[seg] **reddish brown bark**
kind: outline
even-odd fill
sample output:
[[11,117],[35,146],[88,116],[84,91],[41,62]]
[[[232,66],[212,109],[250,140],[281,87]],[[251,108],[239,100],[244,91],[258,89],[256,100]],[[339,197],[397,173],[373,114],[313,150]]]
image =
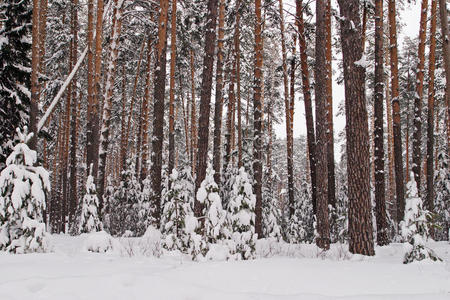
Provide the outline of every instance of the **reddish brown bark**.
[[175,158],[175,121],[174,111],[175,91],[175,74],[176,52],[176,24],[177,0],[172,0],[171,33],[171,50],[170,73],[170,80],[169,95],[170,93],[169,102],[169,148],[169,159],[168,163],[169,171],[171,173],[174,166]]

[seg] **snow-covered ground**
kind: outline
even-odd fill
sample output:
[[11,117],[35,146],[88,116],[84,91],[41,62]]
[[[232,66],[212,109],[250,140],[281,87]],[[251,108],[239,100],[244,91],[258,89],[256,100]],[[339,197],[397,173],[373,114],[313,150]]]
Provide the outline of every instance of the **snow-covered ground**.
[[[377,255],[371,258],[350,255],[344,246],[335,244],[329,253],[324,255],[312,245],[287,246],[270,250],[281,254],[249,261],[219,261],[193,262],[178,255],[165,254],[161,258],[149,257],[136,253],[130,254],[132,247],[125,246],[121,252],[102,254],[86,252],[84,246],[86,237],[53,236],[54,252],[46,254],[15,255],[0,253],[0,300],[31,300],[46,299],[51,300],[82,299],[109,300],[158,299],[202,299],[213,300],[230,299],[234,300],[247,299],[371,299],[422,299],[427,300],[450,299],[450,243],[435,243],[429,244],[445,262],[438,263],[415,263],[407,265],[402,264],[403,246],[398,244],[376,249]],[[134,241],[121,240],[122,244],[129,245]],[[269,252],[265,246],[266,256]]]

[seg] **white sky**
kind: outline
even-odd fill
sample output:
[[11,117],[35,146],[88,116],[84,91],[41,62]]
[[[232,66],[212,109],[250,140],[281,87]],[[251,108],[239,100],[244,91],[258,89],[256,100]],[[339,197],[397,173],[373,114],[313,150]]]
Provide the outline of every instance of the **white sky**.
[[[401,12],[400,18],[401,18],[400,22],[405,23],[399,35],[400,39],[399,44],[399,52],[402,48],[402,41],[405,36],[409,36],[413,37],[418,36],[419,31],[420,13],[420,1],[416,0],[417,4],[409,4],[404,11]],[[341,102],[344,101],[344,85],[339,85],[333,80],[333,95],[334,133],[335,141],[337,141],[337,134],[345,128],[345,116],[341,116],[337,117],[338,107]],[[306,135],[306,123],[304,111],[304,103],[300,100],[302,97],[301,92],[296,95],[294,119],[294,138],[298,137],[301,135]],[[284,118],[282,123],[274,125],[274,127],[277,137],[284,139],[286,135]],[[340,154],[340,145],[335,142],[335,155],[337,160],[339,160]],[[293,1],[289,1],[284,5],[285,9],[295,9],[295,6],[291,2]],[[337,1],[333,1],[333,6],[338,9]],[[333,66],[336,67],[337,62],[333,60]],[[336,70],[333,79],[337,76]],[[338,57],[335,52],[334,57]],[[333,32],[333,35],[339,33]]]

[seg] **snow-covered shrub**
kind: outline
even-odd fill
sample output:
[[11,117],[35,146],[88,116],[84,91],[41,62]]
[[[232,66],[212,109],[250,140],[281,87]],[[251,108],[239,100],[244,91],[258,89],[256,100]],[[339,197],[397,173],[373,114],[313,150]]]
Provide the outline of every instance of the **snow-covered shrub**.
[[95,231],[102,231],[102,224],[99,218],[98,213],[98,209],[99,201],[97,197],[95,184],[93,176],[89,175],[87,179],[86,186],[86,193],[83,198],[82,202],[82,206],[80,219],[79,226],[79,233],[89,233]]
[[138,213],[140,204],[142,200],[141,186],[137,178],[136,179],[134,160],[128,158],[126,168],[122,171],[120,183],[114,189],[110,202],[110,207],[108,219],[110,223],[109,227],[110,233],[114,236],[122,236],[126,230],[132,231],[134,235],[143,234],[147,227],[138,229],[138,225],[142,226],[143,224],[139,223]]
[[214,171],[210,164],[207,169],[205,178],[198,189],[196,197],[199,202],[204,206],[202,214],[204,217],[204,235],[207,243],[216,243],[230,235],[226,222],[226,211],[223,209],[218,187],[214,180]]
[[258,235],[255,232],[255,212],[256,198],[253,192],[249,176],[243,167],[240,167],[238,176],[236,176],[233,188],[232,198],[230,200],[228,207],[229,221],[231,225],[232,233],[232,240],[234,241],[235,247],[233,250],[241,255],[241,259],[249,259],[254,258],[255,248],[255,243]]
[[143,236],[142,236],[140,245],[142,254],[143,254],[147,256],[151,256],[160,257],[162,254],[162,249],[161,245],[162,235],[160,231],[154,227],[153,226],[149,226]]
[[429,223],[427,219],[429,216],[429,212],[424,209],[421,198],[418,196],[417,185],[414,179],[414,174],[411,172],[411,178],[407,185],[407,195],[404,220],[400,223],[402,236],[409,244],[406,251],[403,262],[406,264],[415,261],[420,261],[426,259],[434,261],[440,260],[439,259],[432,250],[426,247],[425,244],[429,236]]
[[98,253],[121,253],[122,249],[122,245],[110,235],[104,231],[94,232],[88,233],[86,240],[84,241],[84,245],[83,247],[85,251],[93,252]]
[[448,157],[445,150],[438,153],[438,158],[439,166],[436,172],[435,181],[435,205],[434,209],[435,215],[435,240],[449,240],[450,230],[449,232],[450,224],[450,174],[448,161]]
[[193,215],[193,210],[192,208],[194,192],[194,185],[191,173],[190,168],[184,168],[180,174],[174,168],[170,176],[170,188],[165,195],[165,203],[162,216],[162,232],[164,236],[163,245],[167,250],[179,250],[185,254],[189,248],[189,234],[186,229],[186,217],[189,215]]
[[201,235],[197,233],[198,225],[198,221],[196,217],[192,214],[185,215],[185,228],[187,235],[188,241],[187,243],[188,247],[187,251],[191,256],[192,260],[198,260],[204,256],[208,248],[205,239]]
[[50,190],[49,173],[42,167],[38,166],[34,166],[37,161],[37,154],[27,146],[27,142],[33,135],[27,133],[26,127],[23,133],[17,130],[20,141],[13,149],[6,161],[6,167],[0,172],[0,249],[15,253],[44,252],[47,248],[47,237],[43,215],[45,209],[46,193]]
[[282,236],[281,227],[280,225],[281,221],[281,212],[277,204],[277,200],[274,194],[274,190],[273,186],[276,181],[275,175],[270,176],[266,170],[264,176],[262,207],[263,214],[262,218],[263,226],[263,236],[269,238],[274,238],[277,240],[281,240]]

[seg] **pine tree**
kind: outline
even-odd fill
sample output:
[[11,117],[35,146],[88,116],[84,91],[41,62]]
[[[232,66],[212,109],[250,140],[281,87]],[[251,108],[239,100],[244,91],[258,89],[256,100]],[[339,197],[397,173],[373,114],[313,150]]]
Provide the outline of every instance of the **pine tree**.
[[0,174],[0,250],[4,250],[15,253],[44,252],[47,246],[45,226],[43,215],[46,205],[46,195],[50,190],[49,174],[43,167],[35,166],[37,159],[37,153],[29,148],[26,143],[28,142],[32,134],[27,134],[27,128],[25,127],[23,132],[16,130],[20,141],[14,148],[12,152],[6,161],[6,166]]
[[263,215],[263,233],[265,237],[269,238],[273,238],[280,242],[282,237],[281,218],[281,212],[277,205],[277,199],[274,192],[274,183],[278,180],[275,178],[275,174],[270,175],[266,170],[265,172],[263,190],[263,201],[262,205]]
[[436,221],[435,238],[437,240],[448,240],[450,237],[449,233],[450,223],[450,174],[448,162],[448,157],[444,149],[438,155],[438,168],[435,173],[435,194],[435,217]]
[[240,258],[244,260],[254,258],[255,254],[255,245],[257,237],[255,233],[255,210],[256,198],[253,193],[251,181],[248,174],[243,167],[241,167],[235,181],[233,188],[233,196],[228,206],[228,216],[232,231],[232,239],[234,242],[235,252],[240,254]]
[[96,231],[101,231],[103,227],[98,215],[98,207],[99,203],[96,192],[96,188],[93,176],[90,174],[87,179],[86,184],[86,193],[83,198],[82,203],[81,213],[79,225],[79,233],[88,233]]
[[430,232],[430,226],[429,221],[430,215],[428,211],[423,208],[422,200],[418,195],[418,189],[414,177],[414,173],[411,173],[411,178],[407,185],[407,195],[404,220],[400,225],[403,238],[410,244],[404,258],[403,263],[407,264],[416,261],[420,261],[426,259],[430,259],[434,261],[440,260],[433,251],[425,246],[425,243],[428,239]]
[[31,60],[29,56],[31,48],[31,29],[32,7],[29,0],[16,0],[12,1],[2,1],[0,4],[0,18],[2,19],[0,29],[0,169],[4,168],[6,160],[13,148],[13,141],[16,127],[22,128],[27,124],[29,111],[31,92]]
[[196,195],[197,200],[203,207],[201,216],[204,218],[204,236],[207,243],[216,243],[229,235],[229,233],[226,227],[226,213],[223,209],[218,187],[213,178],[214,172],[210,164],[206,171],[206,175],[199,188]]
[[170,181],[170,188],[166,196],[162,217],[162,232],[165,237],[163,243],[164,247],[169,250],[179,250],[184,253],[186,253],[190,247],[190,233],[186,228],[187,222],[185,221],[193,216],[194,184],[190,168],[184,168],[180,173],[175,169],[173,169],[169,179]]

